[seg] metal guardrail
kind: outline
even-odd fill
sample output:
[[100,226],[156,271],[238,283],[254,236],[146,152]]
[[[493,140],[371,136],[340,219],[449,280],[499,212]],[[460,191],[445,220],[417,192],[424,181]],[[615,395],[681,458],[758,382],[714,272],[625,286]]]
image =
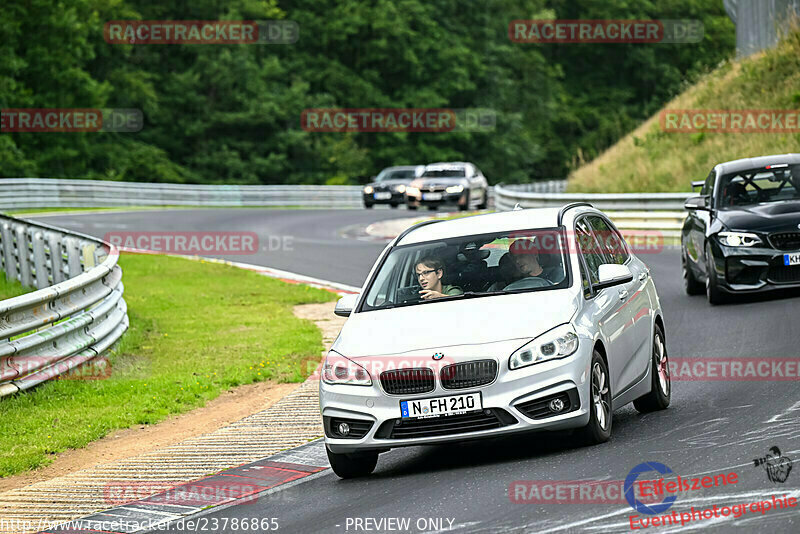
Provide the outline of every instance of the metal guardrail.
[[658,232],[663,239],[663,244],[680,244],[680,231],[685,218],[684,201],[697,193],[629,193],[607,194],[573,193],[539,193],[529,191],[527,185],[501,185],[494,186],[494,200],[497,211],[510,210],[517,204],[524,208],[557,207],[572,202],[589,201],[593,206],[606,212],[622,232],[628,236],[636,234]]
[[66,179],[32,178],[0,179],[0,210],[52,207],[120,207],[143,206],[199,206],[220,207],[275,206],[337,207],[362,207],[362,186],[280,185],[210,185],[124,182]]
[[28,221],[0,215],[0,270],[4,271],[8,280],[17,280],[25,286],[39,288],[31,293],[0,301],[0,396],[23,390],[69,371],[101,354],[114,344],[128,328],[127,306],[123,298],[122,270],[117,264],[119,254],[116,247],[92,237]]
[[[241,207],[252,206],[363,207],[362,186],[290,185],[204,185],[161,183],[144,183],[86,180],[37,178],[0,179],[0,209],[12,210],[35,208],[63,207],[67,208],[92,207],[177,206]],[[566,180],[549,180],[525,184],[526,190],[544,193],[562,193],[566,186]]]

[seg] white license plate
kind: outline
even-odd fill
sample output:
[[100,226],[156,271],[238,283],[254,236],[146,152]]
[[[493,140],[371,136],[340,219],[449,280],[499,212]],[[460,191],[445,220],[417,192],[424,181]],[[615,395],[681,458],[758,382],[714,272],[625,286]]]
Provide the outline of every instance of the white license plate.
[[794,253],[790,254],[784,254],[784,265],[789,266],[800,265],[800,253]]
[[374,193],[374,199],[377,200],[386,200],[391,199],[392,195],[390,192],[378,192]]
[[402,401],[400,402],[401,414],[402,418],[421,418],[460,414],[483,409],[482,405],[480,393],[467,394],[425,399]]
[[442,199],[442,193],[435,192],[437,193],[423,193],[422,198],[424,200],[428,200],[433,201]]

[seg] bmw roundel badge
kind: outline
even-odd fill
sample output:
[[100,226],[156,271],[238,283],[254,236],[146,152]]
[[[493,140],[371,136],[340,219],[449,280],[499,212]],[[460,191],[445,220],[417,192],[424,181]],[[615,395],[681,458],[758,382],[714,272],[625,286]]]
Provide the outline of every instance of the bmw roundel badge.
[[444,356],[444,354],[439,352],[435,353],[434,353],[432,357],[435,360],[441,360]]

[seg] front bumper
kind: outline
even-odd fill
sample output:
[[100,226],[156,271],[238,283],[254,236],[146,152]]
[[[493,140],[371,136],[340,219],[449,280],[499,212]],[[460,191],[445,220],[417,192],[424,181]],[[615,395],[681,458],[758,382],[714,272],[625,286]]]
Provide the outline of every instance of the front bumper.
[[[405,200],[405,193],[377,191],[370,194],[362,193],[362,196],[364,204],[402,204]],[[375,195],[381,196],[381,193],[388,193],[391,195],[387,198],[382,198],[376,199]]]
[[[589,371],[592,354],[592,343],[583,339],[577,352],[566,358],[534,365],[509,372],[506,358],[498,359],[498,375],[494,382],[478,388],[444,389],[437,377],[434,391],[422,394],[390,395],[384,392],[377,377],[373,377],[372,386],[331,385],[320,381],[320,404],[325,430],[325,442],[333,453],[346,453],[369,450],[386,450],[397,447],[423,445],[492,437],[527,431],[558,430],[585,426],[589,420],[590,391]],[[404,400],[421,399],[448,396],[480,392],[483,413],[473,411],[473,417],[465,417],[460,420],[455,416],[410,421],[401,419],[400,402]],[[550,415],[546,408],[534,413],[531,401],[549,399],[555,396],[573,401],[560,413]],[[424,429],[429,424],[448,427],[435,436],[421,437],[400,437],[410,426]],[[364,432],[361,438],[337,438],[335,428],[341,420],[347,420],[352,428]],[[481,430],[474,430],[474,422],[483,419],[496,419],[498,423]],[[469,419],[472,424],[461,424]]]
[[407,195],[406,200],[407,204],[413,207],[428,206],[439,206],[446,205],[463,206],[467,204],[468,200],[468,193],[465,191],[460,193],[442,193],[441,199],[435,200],[424,199],[423,197]]
[[784,256],[789,251],[781,251],[766,247],[729,247],[717,243],[713,247],[714,264],[715,268],[713,273],[720,288],[731,293],[765,292],[783,289],[800,288],[800,266],[785,266],[784,261]]

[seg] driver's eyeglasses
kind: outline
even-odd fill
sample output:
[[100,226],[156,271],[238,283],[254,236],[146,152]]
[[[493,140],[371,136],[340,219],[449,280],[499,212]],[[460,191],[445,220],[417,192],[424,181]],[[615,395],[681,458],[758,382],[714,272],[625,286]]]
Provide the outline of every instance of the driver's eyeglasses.
[[436,272],[436,269],[431,269],[433,270],[427,270],[420,272],[416,273],[417,277],[422,277],[427,276],[432,273]]

